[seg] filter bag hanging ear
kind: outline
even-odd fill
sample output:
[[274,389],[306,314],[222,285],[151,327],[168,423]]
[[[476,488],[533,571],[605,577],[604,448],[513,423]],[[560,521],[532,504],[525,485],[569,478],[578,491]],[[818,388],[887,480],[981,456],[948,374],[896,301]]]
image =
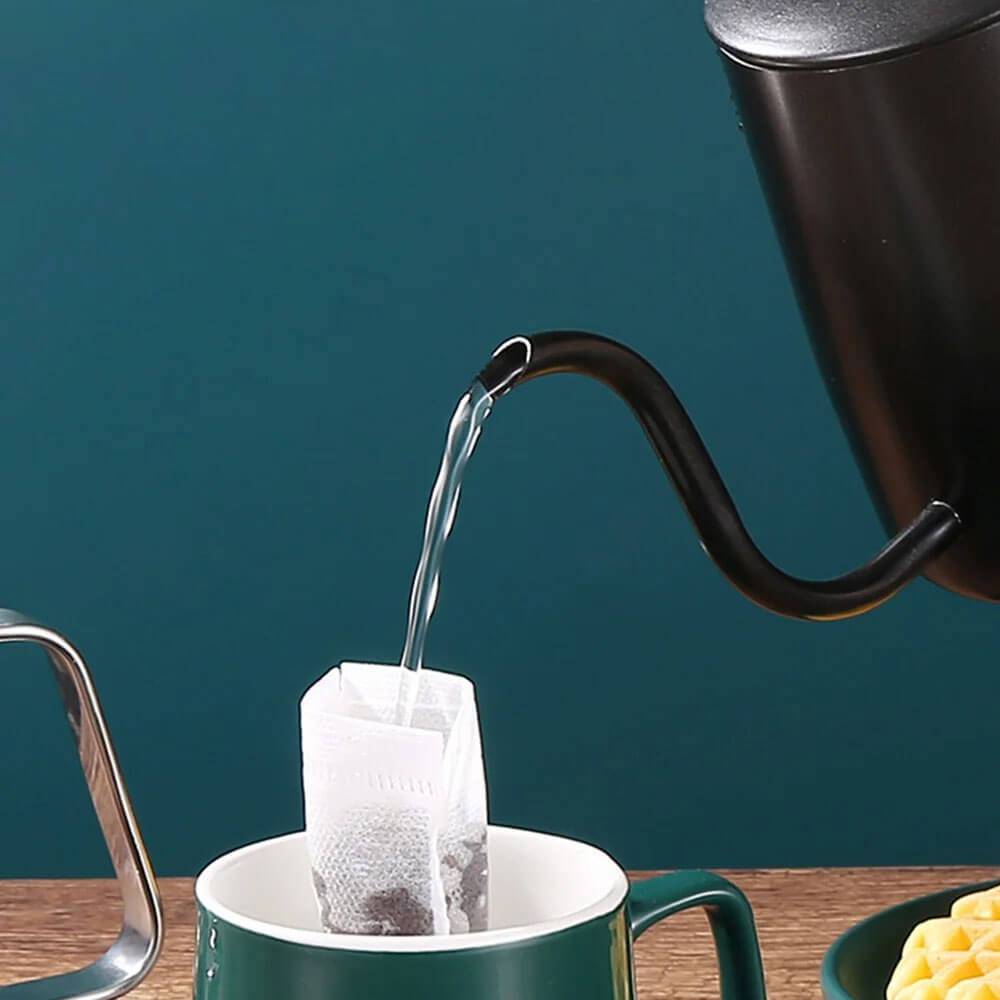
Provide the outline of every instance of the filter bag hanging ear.
[[411,727],[393,725],[399,686],[399,666],[348,664],[335,668],[309,689],[301,701],[301,729],[307,841],[322,924],[329,932],[376,935],[416,935],[460,933],[487,929],[487,801],[479,723],[473,684],[465,678],[425,669],[421,671]]

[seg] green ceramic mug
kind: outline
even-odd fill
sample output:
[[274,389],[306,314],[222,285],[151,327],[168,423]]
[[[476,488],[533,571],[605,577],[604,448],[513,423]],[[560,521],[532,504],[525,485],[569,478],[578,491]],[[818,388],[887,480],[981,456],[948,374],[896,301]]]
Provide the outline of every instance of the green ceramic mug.
[[213,862],[197,880],[198,928],[195,1000],[592,1000],[635,1000],[632,940],[663,917],[694,906],[706,908],[714,932],[724,1000],[763,1000],[763,976],[752,912],[742,892],[726,880],[707,872],[679,872],[629,887],[624,870],[601,850],[578,842],[521,830],[490,828],[490,930],[473,934],[433,937],[356,937],[323,933],[319,928],[304,834],[295,834],[247,846]]

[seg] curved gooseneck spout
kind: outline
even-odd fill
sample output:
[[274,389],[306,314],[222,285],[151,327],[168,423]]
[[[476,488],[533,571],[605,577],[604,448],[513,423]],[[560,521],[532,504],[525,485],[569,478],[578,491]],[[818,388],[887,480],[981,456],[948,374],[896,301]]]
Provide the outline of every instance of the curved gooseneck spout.
[[744,526],[733,501],[695,427],[669,385],[655,368],[634,352],[613,340],[581,332],[553,332],[511,339],[500,347],[478,378],[496,400],[523,382],[548,374],[571,373],[586,375],[605,384],[624,400],[639,421],[679,495],[708,555],[733,585],[752,601],[772,612],[792,618],[817,621],[841,620],[863,614],[887,601],[918,576],[961,533],[961,518],[949,504],[935,499],[868,564],[841,577],[821,582],[796,579],[774,566],[757,547]]

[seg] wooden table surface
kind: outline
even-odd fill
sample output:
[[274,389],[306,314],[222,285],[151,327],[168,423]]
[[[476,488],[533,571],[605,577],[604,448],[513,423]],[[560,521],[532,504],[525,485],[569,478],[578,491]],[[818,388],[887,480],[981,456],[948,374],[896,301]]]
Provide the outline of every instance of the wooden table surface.
[[[771,1000],[815,1000],[819,997],[818,972],[823,955],[835,938],[859,920],[890,905],[924,893],[1000,876],[998,869],[976,868],[930,869],[869,869],[741,871],[724,873],[745,890],[756,912]],[[117,933],[116,887],[113,882],[97,880],[77,881],[0,881],[0,985],[67,970],[88,963],[106,947]],[[711,939],[703,913],[696,912],[676,916],[649,931],[636,944],[640,1000],[716,1000],[717,982]],[[167,935],[163,953],[150,978],[131,995],[139,1000],[190,1000],[194,935],[194,910],[191,879],[161,879],[167,922]]]

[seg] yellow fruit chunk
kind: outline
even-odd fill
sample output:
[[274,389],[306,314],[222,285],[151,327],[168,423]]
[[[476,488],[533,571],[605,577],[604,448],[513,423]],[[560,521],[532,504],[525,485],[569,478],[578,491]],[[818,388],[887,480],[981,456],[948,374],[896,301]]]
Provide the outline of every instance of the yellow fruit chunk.
[[996,995],[983,977],[959,983],[948,996],[948,1000],[996,1000]]
[[1000,887],[968,895],[957,901],[953,906],[951,912],[952,917],[958,918],[969,917],[994,921],[1000,919]]
[[912,984],[903,989],[897,996],[897,1000],[943,1000],[935,988],[930,980],[924,980]]
[[976,979],[982,977],[982,971],[971,954],[963,954],[959,960],[942,963],[940,969],[932,977],[932,981],[935,987],[942,996],[947,996],[949,990],[963,980]]
[[1000,1000],[1000,886],[970,894],[953,903],[950,916],[929,919],[916,926],[904,943],[901,958],[886,989],[886,1000]]
[[996,952],[1000,952],[1000,918],[995,923],[996,930],[977,938],[974,947],[978,950]]
[[904,957],[896,969],[886,991],[887,1000],[897,1000],[897,995],[906,987],[916,982],[928,980],[932,974],[924,949],[919,949]]

